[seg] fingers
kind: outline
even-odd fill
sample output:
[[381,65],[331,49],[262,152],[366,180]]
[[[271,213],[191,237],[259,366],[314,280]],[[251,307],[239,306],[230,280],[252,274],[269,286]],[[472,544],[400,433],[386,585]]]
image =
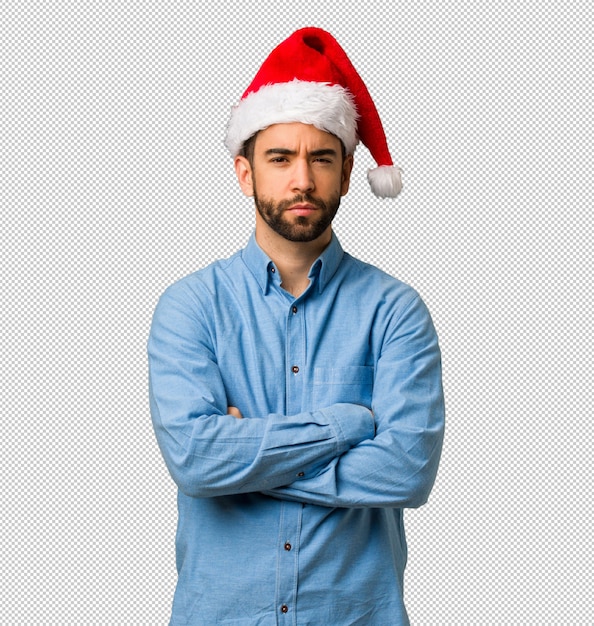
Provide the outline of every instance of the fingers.
[[237,407],[230,406],[227,410],[228,414],[229,414],[239,419],[242,419],[243,417],[240,411]]

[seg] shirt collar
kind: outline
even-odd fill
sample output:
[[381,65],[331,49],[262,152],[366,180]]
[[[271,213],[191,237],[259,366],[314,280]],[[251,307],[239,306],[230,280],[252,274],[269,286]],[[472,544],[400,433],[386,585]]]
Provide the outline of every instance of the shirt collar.
[[[247,245],[241,252],[242,259],[257,281],[263,293],[267,295],[271,279],[280,280],[273,262],[260,247],[257,242],[253,232]],[[318,258],[311,266],[308,276],[313,283],[317,282],[318,289],[320,294],[337,271],[345,252],[333,231],[330,243]]]

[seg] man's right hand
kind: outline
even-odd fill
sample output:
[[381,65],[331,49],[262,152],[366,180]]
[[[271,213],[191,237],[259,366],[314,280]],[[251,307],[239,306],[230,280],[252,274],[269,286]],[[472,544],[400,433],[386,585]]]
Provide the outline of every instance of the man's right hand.
[[243,417],[240,411],[237,407],[230,406],[227,410],[228,414],[229,414],[239,419],[242,419]]

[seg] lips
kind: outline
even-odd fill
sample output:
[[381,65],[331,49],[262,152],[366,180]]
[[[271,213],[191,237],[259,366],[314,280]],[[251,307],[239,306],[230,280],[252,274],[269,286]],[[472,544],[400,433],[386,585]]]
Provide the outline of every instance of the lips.
[[287,211],[295,215],[302,216],[306,216],[311,215],[314,211],[318,210],[316,206],[306,203],[301,204],[296,204],[288,208]]

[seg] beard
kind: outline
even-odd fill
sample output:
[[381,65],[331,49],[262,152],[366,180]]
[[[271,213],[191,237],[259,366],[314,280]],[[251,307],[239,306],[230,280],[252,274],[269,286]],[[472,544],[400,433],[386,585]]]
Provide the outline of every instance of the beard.
[[[277,202],[258,196],[254,188],[254,201],[259,214],[269,227],[282,237],[292,242],[310,242],[322,235],[331,224],[336,214],[340,204],[340,194],[335,194],[327,202],[312,197],[306,194],[298,194],[293,199]],[[317,210],[310,216],[296,216],[289,219],[284,213],[292,206],[300,203],[307,203],[315,206]]]

